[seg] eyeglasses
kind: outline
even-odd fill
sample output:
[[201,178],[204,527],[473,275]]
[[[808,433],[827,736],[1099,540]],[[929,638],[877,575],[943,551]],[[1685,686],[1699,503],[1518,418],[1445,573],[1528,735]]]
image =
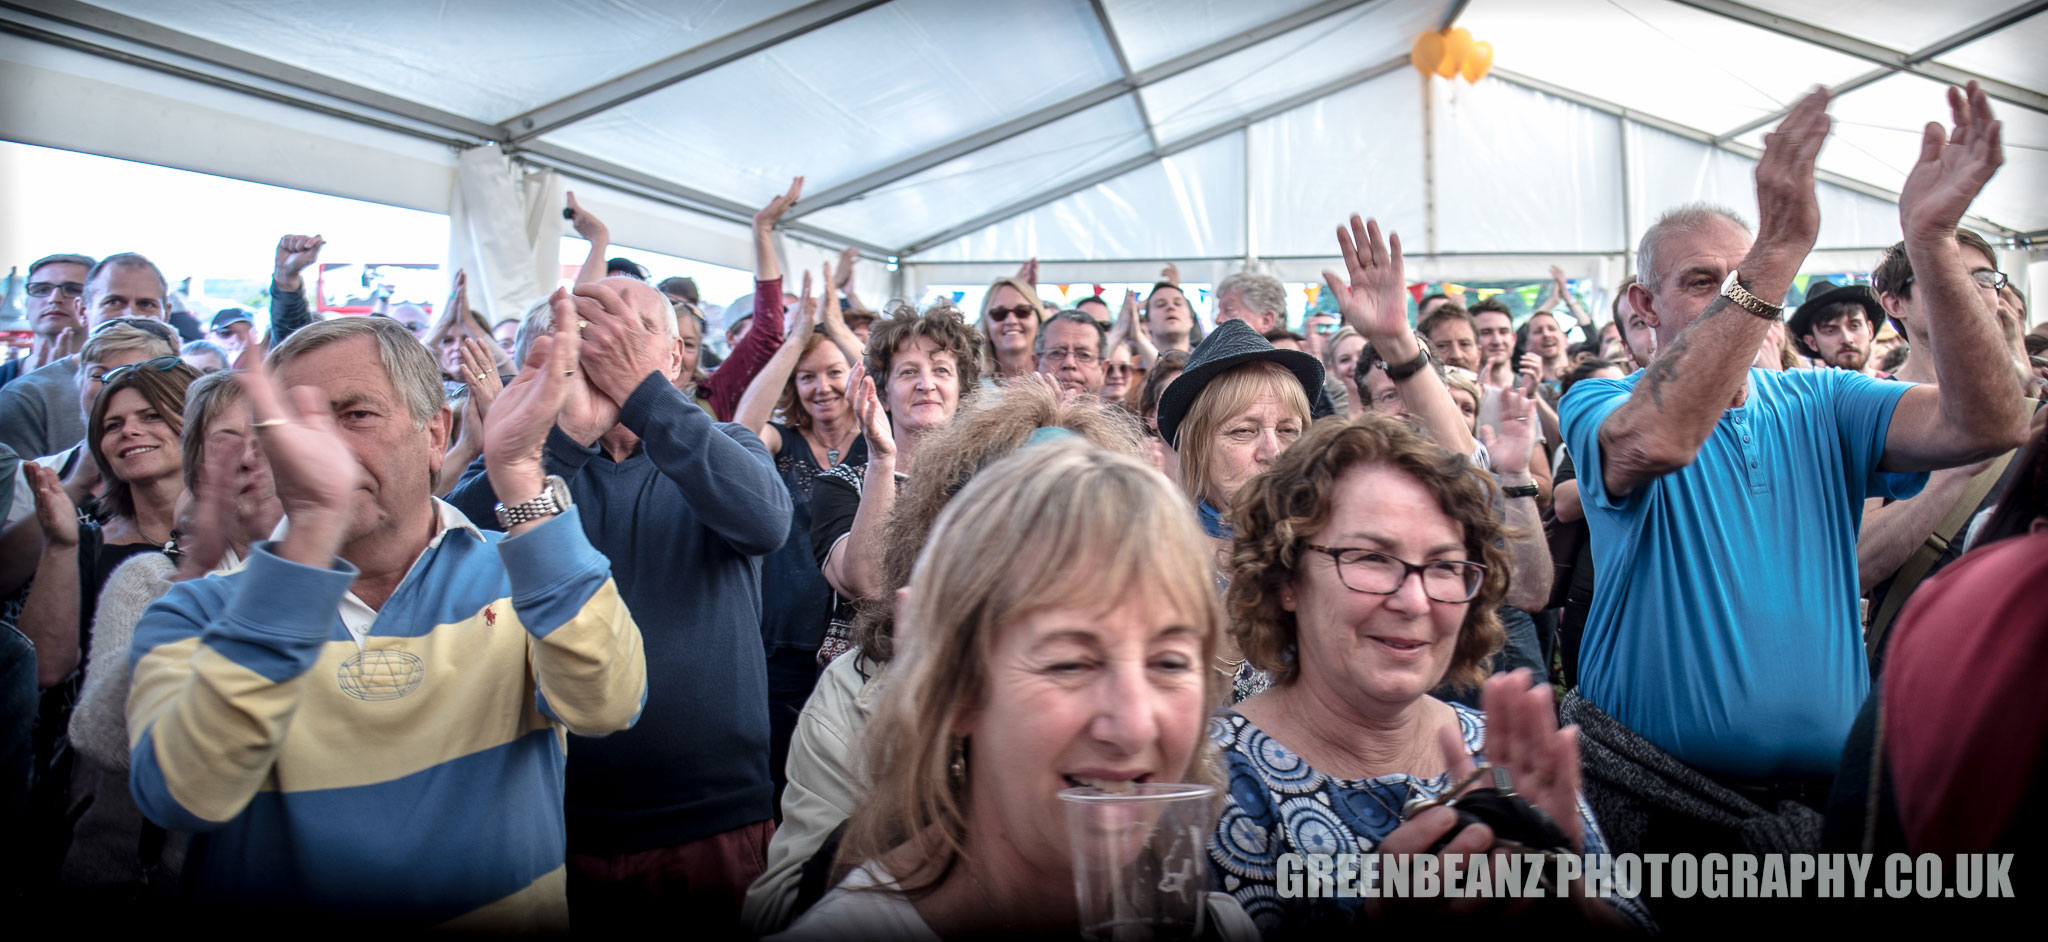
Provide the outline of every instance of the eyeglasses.
[[147,369],[162,372],[171,370],[182,363],[181,357],[172,355],[166,355],[139,362],[118,367],[105,373],[101,378],[102,383],[110,385],[126,374],[143,369]]
[[1055,347],[1041,355],[1050,362],[1066,362],[1070,361],[1081,367],[1086,367],[1096,363],[1098,359],[1097,354],[1084,348],[1078,349],[1063,347]]
[[54,292],[61,290],[64,297],[75,299],[82,296],[84,285],[79,282],[64,282],[60,283],[46,282],[28,282],[25,287],[26,292],[30,297],[42,298],[50,296]]
[[[1980,287],[1995,290],[2006,286],[2009,281],[2008,275],[2003,272],[1989,269],[1978,269],[1970,272],[1972,277]],[[1907,277],[1902,285],[1909,285],[1918,279],[1917,275]]]
[[1034,315],[1033,309],[1026,305],[1019,305],[1010,307],[991,307],[985,313],[985,319],[998,322],[1013,318],[1022,318]]
[[1369,594],[1391,595],[1399,591],[1410,573],[1420,574],[1425,595],[1436,602],[1463,603],[1474,599],[1483,585],[1486,566],[1466,561],[1439,560],[1418,565],[1381,553],[1358,548],[1332,547],[1305,544],[1306,549],[1327,554],[1332,558],[1340,580],[1348,589]]
[[1106,361],[1104,367],[1105,375],[1127,375],[1133,373],[1135,368],[1129,363],[1113,361]]

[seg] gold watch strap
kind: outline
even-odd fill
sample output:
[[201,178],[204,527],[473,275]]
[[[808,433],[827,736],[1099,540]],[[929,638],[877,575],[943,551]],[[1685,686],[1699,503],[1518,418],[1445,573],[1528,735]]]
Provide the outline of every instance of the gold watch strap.
[[1782,317],[1784,308],[1767,302],[1748,291],[1738,280],[1731,283],[1723,295],[1736,305],[1760,317],[1775,320]]

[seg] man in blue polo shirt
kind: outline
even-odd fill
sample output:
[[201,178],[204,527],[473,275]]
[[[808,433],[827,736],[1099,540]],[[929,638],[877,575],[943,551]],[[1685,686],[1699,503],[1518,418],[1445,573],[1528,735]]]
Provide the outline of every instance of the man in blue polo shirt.
[[[1575,460],[1600,574],[1581,652],[1581,696],[1665,753],[1772,810],[1786,797],[1812,803],[1824,796],[1847,731],[1869,687],[1858,619],[1855,543],[1865,496],[1909,496],[1925,483],[1924,470],[1961,465],[2018,445],[2025,429],[2012,373],[1973,368],[2000,355],[2002,339],[1957,251],[1954,234],[1961,216],[2001,160],[1988,105],[1975,88],[1955,101],[1956,143],[1931,135],[1899,201],[1905,238],[1931,305],[1956,316],[1931,318],[1940,386],[1882,382],[1845,370],[1766,371],[1749,367],[1820,227],[1813,163],[1829,127],[1824,90],[1806,97],[1769,138],[1755,173],[1761,221],[1754,241],[1732,212],[1694,205],[1669,212],[1642,237],[1631,303],[1655,330],[1660,353],[1646,369],[1628,378],[1577,383],[1560,408],[1564,435]],[[1660,830],[1652,810],[1642,850],[1667,850],[1655,838],[1683,833],[1701,851],[1699,821]],[[1643,808],[1617,812],[1641,820]]]

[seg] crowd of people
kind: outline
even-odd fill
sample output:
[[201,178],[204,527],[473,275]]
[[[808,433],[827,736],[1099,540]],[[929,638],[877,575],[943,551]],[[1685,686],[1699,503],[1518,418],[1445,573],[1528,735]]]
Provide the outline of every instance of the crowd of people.
[[[2038,833],[2048,625],[2030,579],[2048,575],[2048,456],[2040,334],[1990,245],[1958,224],[2002,160],[2000,126],[1975,86],[1951,91],[1951,124],[1929,127],[1899,200],[1902,235],[1864,285],[1814,283],[1788,320],[1782,306],[1820,230],[1813,164],[1830,127],[1825,91],[1809,94],[1768,137],[1756,171],[1758,225],[1709,204],[1673,207],[1645,232],[1605,322],[1579,304],[1556,269],[1549,298],[1519,324],[1506,303],[1409,294],[1400,237],[1357,215],[1337,227],[1326,309],[1289,331],[1283,283],[1253,270],[1224,278],[1205,326],[1170,268],[1148,292],[1048,308],[1033,263],[992,284],[973,317],[946,302],[869,309],[852,291],[853,250],[816,272],[784,273],[774,236],[803,179],[754,215],[755,291],[726,308],[727,354],[713,360],[697,286],[613,258],[603,222],[569,198],[572,223],[591,249],[573,284],[519,312],[474,310],[461,272],[447,305],[321,319],[303,296],[320,237],[283,235],[273,260],[268,331],[234,308],[182,338],[163,274],[143,255],[48,255],[28,271],[34,349],[0,373],[0,701],[7,887],[88,924],[196,913],[320,914],[323,927],[615,932],[662,924],[717,937],[823,939],[1070,935],[1081,927],[1063,793],[1190,783],[1216,787],[1200,933],[1230,939],[1328,933],[1363,922],[1470,918],[1632,933],[1712,925],[1714,902],[1568,894],[1550,904],[1298,897],[1282,890],[1287,856],[2009,851]],[[1481,778],[1515,798],[1491,824],[1446,805]]]

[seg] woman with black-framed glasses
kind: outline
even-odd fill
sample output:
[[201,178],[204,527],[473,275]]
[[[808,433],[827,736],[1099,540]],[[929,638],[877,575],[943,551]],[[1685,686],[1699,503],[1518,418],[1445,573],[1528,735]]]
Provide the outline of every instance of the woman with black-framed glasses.
[[[1559,826],[1569,853],[1604,853],[1605,841],[1578,793],[1579,762],[1574,730],[1558,730],[1550,688],[1520,670],[1484,681],[1481,711],[1431,696],[1442,684],[1479,684],[1505,636],[1496,610],[1508,591],[1510,563],[1496,506],[1500,492],[1488,473],[1397,419],[1370,414],[1354,421],[1318,423],[1238,491],[1230,518],[1234,530],[1227,604],[1237,645],[1252,665],[1270,674],[1273,685],[1218,715],[1210,731],[1230,770],[1230,799],[1209,842],[1211,862],[1265,934],[1327,931],[1359,918],[1361,899],[1281,899],[1274,886],[1282,854],[1484,854],[1498,850],[1495,833],[1485,825],[1461,826],[1459,816],[1442,806],[1403,818],[1410,803],[1444,796],[1486,762],[1506,770],[1512,788]],[[1581,900],[1561,915],[1604,921],[1644,918],[1640,905]]]

